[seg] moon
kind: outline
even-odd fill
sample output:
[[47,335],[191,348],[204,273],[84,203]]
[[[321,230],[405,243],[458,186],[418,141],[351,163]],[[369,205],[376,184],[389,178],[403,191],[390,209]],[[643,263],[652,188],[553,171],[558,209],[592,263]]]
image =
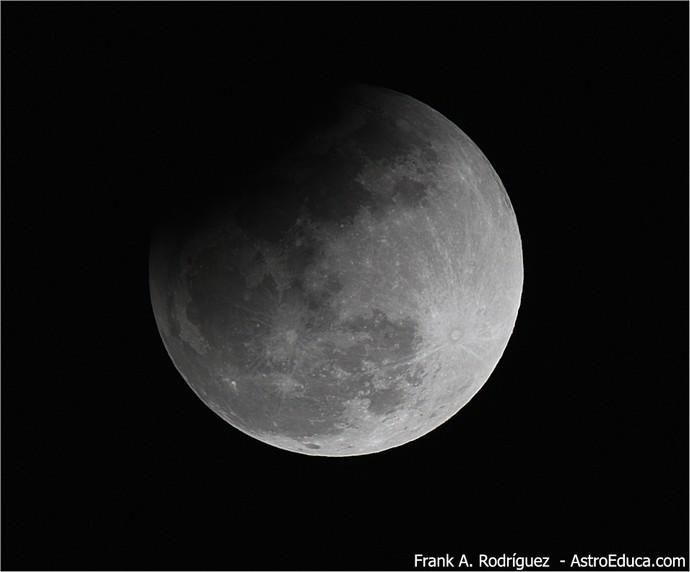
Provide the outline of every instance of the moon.
[[[457,126],[429,106],[409,96],[382,88],[358,85],[339,92],[328,102],[330,112],[309,120],[284,148],[261,161],[235,188],[219,189],[205,216],[174,216],[152,233],[149,266],[150,298],[160,336],[174,365],[199,398],[230,425],[265,444],[302,454],[338,457],[369,454],[400,446],[427,434],[459,411],[486,382],[504,351],[517,319],[523,283],[522,243],[514,210],[500,179],[482,152]],[[242,168],[230,157],[225,157],[229,169]]]

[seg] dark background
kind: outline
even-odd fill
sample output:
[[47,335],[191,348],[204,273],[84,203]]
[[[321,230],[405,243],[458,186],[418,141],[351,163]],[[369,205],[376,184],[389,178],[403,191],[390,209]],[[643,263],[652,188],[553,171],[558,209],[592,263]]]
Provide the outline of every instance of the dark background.
[[[568,559],[573,552],[688,555],[688,4],[684,3],[202,4],[2,3],[2,526],[3,569],[410,569],[414,552],[543,554]],[[307,457],[269,447],[231,428],[198,400],[177,373],[159,338],[148,297],[147,251],[150,226],[164,207],[200,196],[211,187],[232,192],[233,175],[243,161],[279,136],[265,119],[280,117],[296,86],[319,81],[354,80],[392,88],[427,103],[460,126],[488,156],[509,191],[523,238],[525,281],[522,304],[513,338],[489,382],[459,414],[426,437],[382,454],[340,459]]]

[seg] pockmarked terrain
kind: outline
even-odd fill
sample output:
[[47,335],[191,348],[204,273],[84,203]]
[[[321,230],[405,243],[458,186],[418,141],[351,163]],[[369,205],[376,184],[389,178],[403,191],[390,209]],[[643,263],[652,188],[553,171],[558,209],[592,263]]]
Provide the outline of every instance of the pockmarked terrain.
[[365,455],[401,445],[432,431],[463,407],[486,381],[502,355],[515,324],[523,283],[521,242],[514,212],[503,185],[485,156],[459,128],[425,104],[403,94],[360,85],[343,92],[333,101],[335,112],[287,152],[257,173],[250,189],[228,193],[205,223],[183,231],[174,224],[162,226],[153,237],[150,258],[150,289],[155,316],[162,339],[176,367],[203,402],[234,427],[266,443],[300,453],[329,456]]

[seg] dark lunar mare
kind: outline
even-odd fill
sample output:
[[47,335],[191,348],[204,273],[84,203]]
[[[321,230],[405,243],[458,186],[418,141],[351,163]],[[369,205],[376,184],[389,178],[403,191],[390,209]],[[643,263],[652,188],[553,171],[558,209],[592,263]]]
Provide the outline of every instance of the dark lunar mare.
[[300,127],[273,140],[266,158],[242,163],[226,157],[227,169],[237,171],[236,185],[204,191],[184,203],[185,209],[166,218],[153,235],[150,262],[151,297],[159,330],[173,362],[200,398],[232,425],[268,443],[308,454],[343,455],[373,452],[403,443],[432,429],[459,409],[483,384],[507,343],[516,316],[522,284],[522,265],[519,236],[511,204],[487,160],[462,132],[436,112],[409,97],[386,90],[355,85],[323,98]]

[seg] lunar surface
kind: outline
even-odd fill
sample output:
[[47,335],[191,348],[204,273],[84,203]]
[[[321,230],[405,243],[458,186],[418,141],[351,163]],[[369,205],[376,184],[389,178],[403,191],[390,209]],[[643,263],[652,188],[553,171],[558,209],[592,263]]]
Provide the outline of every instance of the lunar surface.
[[[521,242],[514,210],[497,174],[479,149],[458,127],[430,107],[406,95],[378,88],[356,85],[333,99],[333,114],[310,124],[301,138],[243,182],[240,189],[222,189],[209,217],[187,224],[179,217],[153,233],[150,256],[150,294],[160,335],[175,366],[201,400],[232,426],[267,444],[303,454],[329,456],[365,455],[405,444],[433,430],[459,411],[485,383],[504,351],[516,321],[523,283]],[[227,157],[228,169],[233,169],[233,157]]]

